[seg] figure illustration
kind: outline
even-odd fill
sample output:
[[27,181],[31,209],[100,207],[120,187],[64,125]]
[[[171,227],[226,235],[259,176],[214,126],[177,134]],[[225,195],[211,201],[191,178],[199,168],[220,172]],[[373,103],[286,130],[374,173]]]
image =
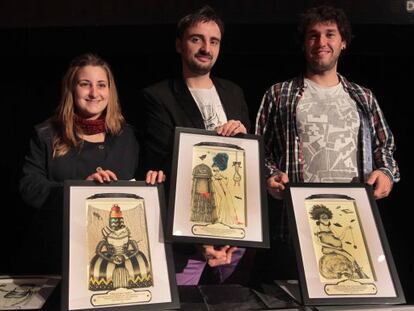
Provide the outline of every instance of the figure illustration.
[[7,293],[3,295],[4,300],[4,305],[0,303],[0,308],[5,307],[9,308],[12,307],[17,309],[27,304],[36,291],[36,284],[24,284],[12,284],[16,286],[11,290],[3,289],[2,287],[6,288],[6,284],[0,285],[0,291]]
[[214,197],[216,204],[217,214],[218,218],[218,222],[229,225],[239,224],[243,224],[243,222],[239,220],[237,215],[235,206],[233,201],[233,197],[229,190],[228,185],[228,178],[221,173],[227,169],[228,160],[229,156],[225,153],[217,153],[213,158],[212,170],[213,170],[212,182],[213,186]]
[[97,245],[96,250],[96,254],[92,259],[90,263],[90,271],[89,290],[104,290],[122,288],[131,288],[152,286],[152,277],[149,263],[145,254],[140,251],[137,242],[131,238],[131,234],[129,228],[125,226],[123,215],[119,205],[114,203],[110,211],[109,226],[102,228],[103,239]]
[[205,164],[200,164],[195,166],[193,170],[192,192],[191,196],[192,200],[190,220],[194,222],[200,222],[213,223],[217,221],[216,207],[215,204],[214,195],[212,191],[212,180],[211,182],[212,174],[211,169]]
[[327,279],[339,279],[343,278],[350,279],[364,279],[369,278],[363,271],[354,258],[353,255],[343,248],[342,240],[348,230],[352,230],[352,226],[349,226],[343,231],[341,236],[337,236],[332,230],[331,225],[331,220],[333,217],[332,211],[323,204],[318,204],[313,206],[310,214],[312,219],[315,220],[318,227],[318,231],[314,233],[322,247],[321,251],[324,255],[319,258],[319,270],[322,276]]
[[239,161],[235,161],[234,160],[233,165],[235,171],[233,176],[234,186],[240,186],[240,182],[242,178],[242,177],[239,171],[241,167],[241,162]]

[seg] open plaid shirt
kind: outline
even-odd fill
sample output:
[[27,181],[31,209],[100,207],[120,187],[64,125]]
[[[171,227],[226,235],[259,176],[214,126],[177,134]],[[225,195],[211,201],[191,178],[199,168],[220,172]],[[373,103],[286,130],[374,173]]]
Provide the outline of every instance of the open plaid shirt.
[[[287,173],[291,182],[303,182],[303,153],[296,126],[296,109],[299,101],[304,91],[304,80],[302,75],[293,79],[273,85],[268,89],[263,98],[256,120],[256,135],[263,135],[265,146],[265,164],[268,170],[267,176],[275,175],[282,171]],[[370,90],[348,81],[342,76],[338,75],[345,90],[357,104],[361,125],[359,130],[358,153],[360,181],[366,181],[370,173],[377,168],[382,171],[394,182],[399,181],[400,177],[398,166],[393,156],[395,149],[394,138],[374,95]]]

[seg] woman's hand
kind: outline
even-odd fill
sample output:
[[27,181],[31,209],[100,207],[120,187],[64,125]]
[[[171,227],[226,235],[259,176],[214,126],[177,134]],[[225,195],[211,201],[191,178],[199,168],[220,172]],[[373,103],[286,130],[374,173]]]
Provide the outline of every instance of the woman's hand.
[[166,176],[163,172],[162,170],[158,171],[155,171],[149,170],[146,175],[146,183],[149,184],[153,185],[156,183],[161,183],[165,181],[166,180]]
[[116,174],[113,172],[109,170],[105,170],[100,167],[97,167],[96,172],[90,175],[85,179],[88,180],[92,180],[101,183],[113,181],[117,181],[118,180]]

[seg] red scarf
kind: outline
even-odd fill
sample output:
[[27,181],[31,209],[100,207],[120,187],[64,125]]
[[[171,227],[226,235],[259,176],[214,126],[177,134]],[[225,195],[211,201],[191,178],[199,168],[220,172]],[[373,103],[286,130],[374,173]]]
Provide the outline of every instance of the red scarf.
[[81,128],[84,134],[87,135],[92,135],[101,133],[106,132],[105,119],[106,118],[101,118],[94,120],[90,120],[82,118],[75,114],[74,117],[75,124],[80,128]]

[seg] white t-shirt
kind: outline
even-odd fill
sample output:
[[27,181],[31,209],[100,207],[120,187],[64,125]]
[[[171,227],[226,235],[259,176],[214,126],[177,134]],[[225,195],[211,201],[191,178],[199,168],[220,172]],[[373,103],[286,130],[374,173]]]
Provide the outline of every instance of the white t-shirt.
[[219,126],[225,124],[227,121],[227,119],[218,94],[214,85],[211,89],[189,88],[190,91],[202,115],[205,127],[208,130],[213,130]]
[[341,83],[332,87],[323,87],[306,78],[304,82],[305,86],[304,93],[298,104],[296,112],[297,129],[303,152],[304,178],[305,182],[350,182],[353,178],[358,176],[357,154],[358,144],[358,135],[360,123],[359,115],[356,106],[356,104],[344,89]]

